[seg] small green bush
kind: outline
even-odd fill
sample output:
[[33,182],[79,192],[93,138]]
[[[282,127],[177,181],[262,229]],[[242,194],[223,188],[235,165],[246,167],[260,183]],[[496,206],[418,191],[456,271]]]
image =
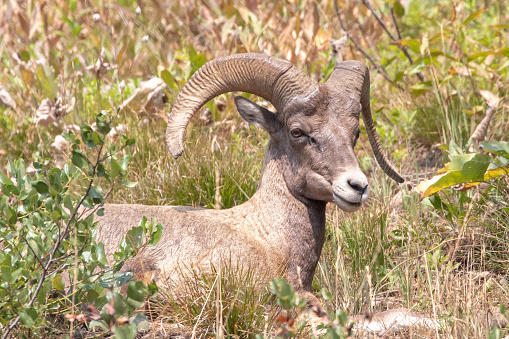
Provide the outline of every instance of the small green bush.
[[[110,266],[107,261],[103,244],[94,240],[97,228],[93,216],[104,214],[102,206],[107,195],[97,184],[99,177],[110,186],[118,184],[130,187],[136,184],[125,181],[130,158],[127,154],[120,159],[120,150],[134,144],[134,140],[123,136],[121,148],[117,150],[114,145],[106,146],[105,136],[110,130],[110,117],[104,110],[96,118],[97,131],[87,124],[81,125],[81,139],[70,132],[63,135],[71,145],[71,162],[64,165],[63,169],[47,167],[43,164],[35,162],[36,173],[28,176],[23,160],[9,160],[10,175],[0,172],[0,273],[0,322],[4,339],[13,333],[22,339],[62,331],[66,326],[55,327],[55,317],[67,312],[66,319],[87,322],[91,319],[90,328],[98,326],[106,330],[111,330],[121,338],[134,337],[137,328],[146,322],[146,317],[134,312],[144,305],[145,298],[157,291],[155,284],[147,287],[140,282],[130,281],[133,273],[120,271],[124,262],[135,255],[144,246],[155,244],[161,237],[162,225],[143,219],[139,226],[131,229],[115,254],[115,263]],[[112,289],[128,283],[126,298]],[[79,304],[92,304],[84,314],[77,311]]]

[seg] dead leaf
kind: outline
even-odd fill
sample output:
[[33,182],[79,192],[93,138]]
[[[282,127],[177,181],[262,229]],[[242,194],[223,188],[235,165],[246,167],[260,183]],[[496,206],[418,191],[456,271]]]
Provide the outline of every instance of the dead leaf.
[[66,139],[61,135],[57,135],[55,138],[54,142],[50,145],[59,153],[63,153],[66,149],[68,145],[68,143]]
[[127,126],[124,124],[120,124],[117,126],[112,128],[108,134],[107,133],[107,137],[111,140],[112,140],[116,139],[119,135],[125,134],[123,133],[127,132]]
[[14,109],[16,109],[16,103],[14,100],[7,91],[4,86],[0,83],[0,103],[4,105],[5,106],[10,107]]
[[325,31],[320,28],[319,29],[316,34],[314,41],[316,48],[320,50],[327,46],[327,45],[330,41],[331,37],[331,31],[329,30]]
[[86,323],[88,319],[87,318],[85,314],[79,314],[78,316],[77,314],[76,320],[82,323]]
[[313,43],[319,28],[319,17],[316,2],[311,2],[308,6],[302,24],[303,36],[306,42],[309,44]]
[[473,74],[474,70],[474,69],[463,66],[456,66],[450,68],[449,73],[451,75],[459,75],[467,77],[469,77]]
[[474,141],[470,147],[468,151],[474,151],[480,141],[484,141],[486,137],[488,130],[490,124],[494,114],[495,110],[498,105],[500,101],[499,97],[493,93],[487,90],[480,90],[479,92],[483,97],[486,101],[488,106],[485,117],[483,118],[474,131],[471,137]]
[[35,34],[41,26],[42,22],[42,18],[41,13],[40,4],[39,2],[35,2],[34,7],[30,21],[29,39],[32,39]]
[[479,92],[481,95],[486,101],[488,105],[494,107],[498,106],[500,99],[497,95],[487,90],[479,90]]
[[121,325],[128,324],[129,324],[129,319],[126,317],[120,317],[116,319],[117,323]]
[[32,161],[26,169],[26,174],[29,175],[35,175],[35,174],[37,171],[35,167],[34,166],[33,162]]
[[74,108],[75,102],[75,98],[72,98],[70,103],[66,104],[63,103],[63,99],[60,97],[54,101],[47,98],[43,100],[36,112],[36,117],[35,121],[36,125],[45,126],[56,122],[71,112]]
[[292,34],[294,31],[296,23],[295,17],[293,17],[288,23],[286,27],[279,36],[278,41],[278,45],[279,49],[283,52],[286,59],[290,61],[294,59],[296,45],[295,44],[295,39]]
[[35,118],[36,125],[46,126],[56,121],[56,119],[54,113],[54,104],[52,100],[48,99],[44,99],[41,104],[38,108],[36,112],[36,120]]
[[80,133],[80,126],[79,126],[75,124],[70,124],[72,125],[68,125],[64,126],[63,131],[67,133],[72,131],[74,135],[79,135]]
[[18,20],[21,27],[26,38],[27,37],[29,36],[30,28],[30,27],[26,13],[22,13],[21,11],[17,13],[18,17]]
[[167,84],[161,79],[156,77],[141,83],[139,88],[135,91],[133,95],[124,101],[120,107],[121,109],[128,108],[139,114],[151,114],[156,113],[164,107],[168,101],[168,98],[165,92],[170,90]]
[[106,313],[110,315],[114,315],[115,313],[115,309],[113,305],[113,300],[112,298],[111,303],[106,304]]
[[99,57],[96,63],[93,65],[88,66],[86,69],[90,72],[95,74],[97,78],[101,78],[109,71],[117,68],[117,65],[113,65],[109,63],[105,62],[105,52],[104,48],[103,48],[100,53]]
[[378,313],[374,313],[370,318],[363,315],[356,316],[352,319],[354,323],[353,330],[358,333],[363,331],[366,332],[376,333],[380,337],[390,334],[394,334],[411,329],[420,328],[433,329],[433,330],[441,328],[438,320],[431,318],[419,313],[402,308],[389,310]]
[[65,314],[65,319],[70,320],[68,321],[73,322],[75,320],[76,320],[77,315],[71,314]]
[[337,56],[337,61],[335,62],[339,62],[343,61],[342,51],[346,45],[348,39],[346,35],[343,36],[343,37],[337,40],[331,39],[330,42],[333,54]]

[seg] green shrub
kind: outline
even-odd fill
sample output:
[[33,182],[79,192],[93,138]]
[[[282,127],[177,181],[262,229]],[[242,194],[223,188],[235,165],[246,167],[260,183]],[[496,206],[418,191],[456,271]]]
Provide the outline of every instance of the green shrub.
[[[0,295],[0,321],[5,339],[14,331],[17,337],[45,336],[48,332],[57,332],[62,330],[54,327],[55,317],[65,312],[67,320],[86,322],[93,319],[90,327],[98,326],[116,333],[124,332],[123,338],[134,337],[137,328],[147,318],[134,312],[144,304],[145,297],[158,291],[154,284],[146,288],[141,282],[129,281],[133,273],[120,271],[124,262],[135,255],[144,246],[155,244],[161,238],[162,226],[154,222],[148,222],[144,217],[139,226],[131,229],[115,254],[115,263],[110,266],[107,261],[103,244],[95,242],[96,226],[94,214],[103,215],[102,206],[107,195],[97,184],[99,178],[112,187],[117,184],[130,187],[135,184],[125,181],[130,158],[127,154],[119,159],[119,150],[114,145],[106,146],[105,136],[110,130],[110,118],[106,112],[101,112],[96,118],[97,132],[84,123],[81,127],[81,139],[70,132],[64,135],[72,149],[71,162],[64,165],[63,169],[49,168],[40,163],[34,162],[35,175],[27,175],[24,160],[9,160],[10,175],[0,172],[0,249],[0,268],[1,272]],[[112,289],[128,283],[126,298]],[[82,303],[93,303],[85,314],[77,311]],[[122,149],[135,143],[124,136]]]

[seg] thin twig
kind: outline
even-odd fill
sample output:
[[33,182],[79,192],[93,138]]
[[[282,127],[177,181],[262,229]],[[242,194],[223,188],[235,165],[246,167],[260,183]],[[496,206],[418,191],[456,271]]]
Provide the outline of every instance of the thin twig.
[[[391,13],[394,24],[395,24],[398,35],[397,39],[389,30],[385,23],[377,13],[369,1],[370,0],[363,0],[363,3],[371,12],[380,25],[393,41],[401,40],[401,37],[397,23],[393,14],[393,10],[391,7]],[[413,64],[413,60],[408,51],[406,46],[398,44],[397,45],[405,55],[411,64]],[[425,81],[423,75],[419,72],[417,75],[421,81]]]
[[[103,204],[109,196],[113,189],[114,188],[110,188],[106,193],[103,198],[103,202],[92,209],[90,213],[84,217],[82,217],[83,220],[87,220],[88,218],[94,214],[95,214],[96,211],[103,206],[104,206]],[[82,216],[85,214],[84,212]]]
[[399,26],[397,23],[397,21],[394,14],[394,7],[391,7],[390,14],[391,12],[391,17],[393,21],[394,26],[395,26],[398,38],[398,40],[401,40],[401,35],[400,31]]
[[27,240],[23,237],[22,237],[28,247],[32,252],[34,256],[37,260],[38,261],[40,266],[44,266],[43,262],[41,260],[37,255],[34,250],[30,245]]
[[[334,0],[335,8],[340,24],[340,25],[348,39],[351,41],[359,52],[372,63],[382,76],[389,82],[394,84],[394,82],[388,75],[385,71],[382,66],[378,65],[370,56],[360,45],[360,44],[356,42],[350,34],[341,17],[337,0]],[[403,89],[399,84],[395,84],[398,89]]]
[[385,23],[377,13],[371,4],[368,0],[363,0],[363,4],[369,9],[375,18],[386,32],[393,41],[394,41],[398,40],[394,36],[389,30]]

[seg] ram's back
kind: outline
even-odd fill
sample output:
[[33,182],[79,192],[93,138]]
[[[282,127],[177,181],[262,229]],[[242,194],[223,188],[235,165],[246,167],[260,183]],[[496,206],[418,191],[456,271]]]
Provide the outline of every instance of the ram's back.
[[133,259],[127,262],[124,268],[133,270],[137,279],[144,280],[174,281],[180,273],[191,268],[198,268],[202,270],[213,265],[217,267],[227,263],[252,265],[270,267],[274,266],[274,253],[268,253],[266,247],[262,245],[256,235],[245,232],[248,220],[238,214],[237,209],[223,210],[214,210],[199,208],[174,206],[119,205],[111,204],[105,206],[104,216],[98,217],[98,235],[96,239],[104,243],[108,262],[112,262],[113,253],[118,250],[118,246],[129,229],[138,225],[144,215],[149,220],[154,217],[163,227],[163,233],[159,242],[154,246],[146,247]]

